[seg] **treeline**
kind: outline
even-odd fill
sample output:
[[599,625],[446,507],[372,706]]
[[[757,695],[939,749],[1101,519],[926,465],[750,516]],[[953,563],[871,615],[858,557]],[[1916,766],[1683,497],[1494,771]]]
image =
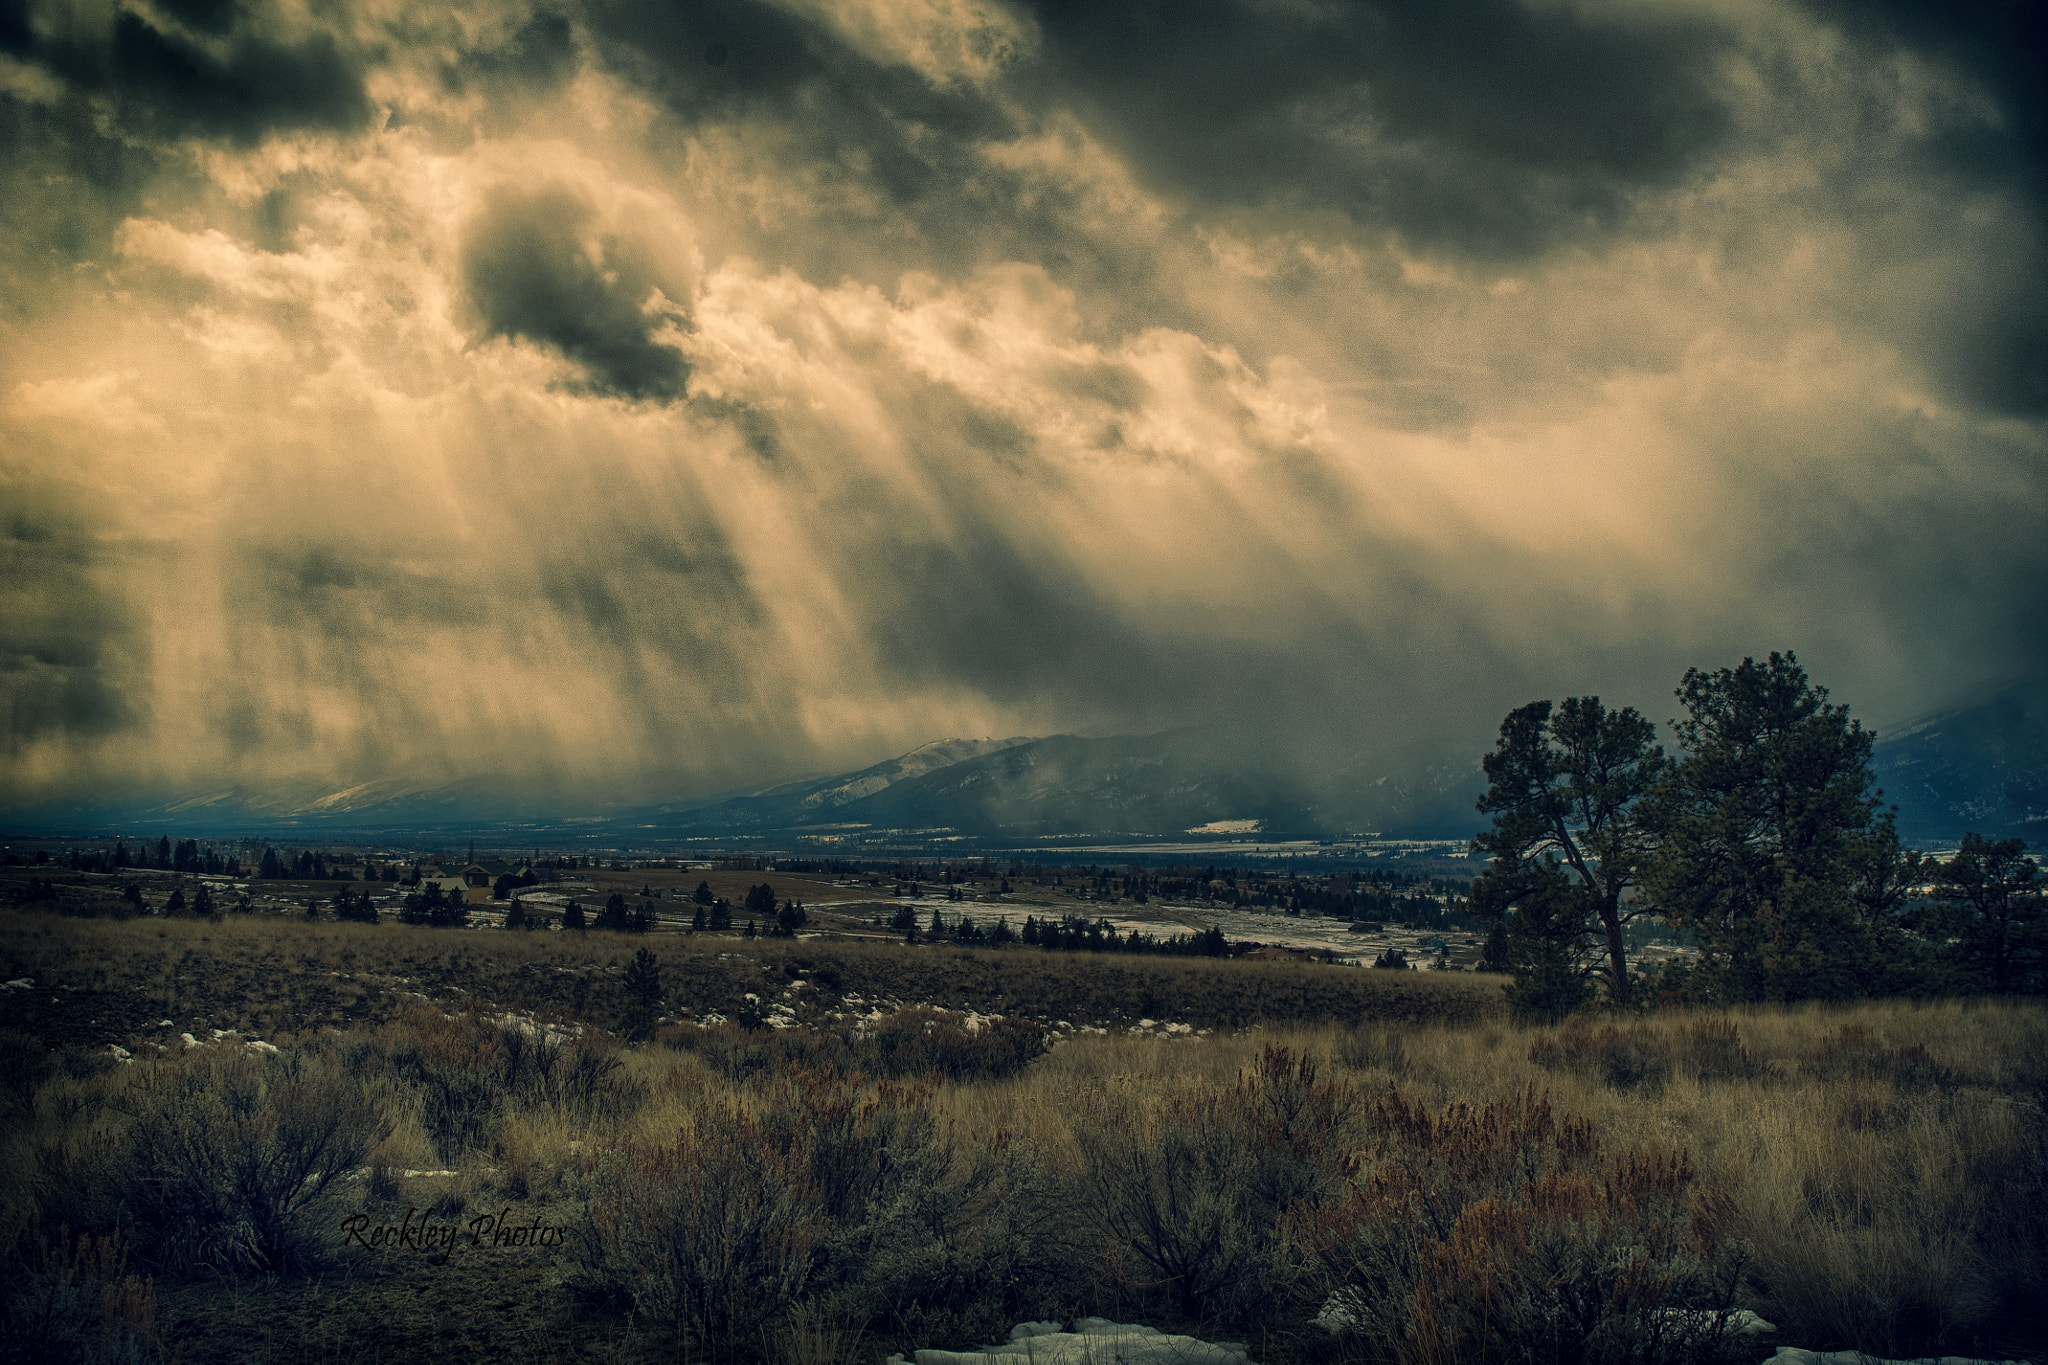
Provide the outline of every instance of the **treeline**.
[[173,842],[165,835],[154,844],[141,840],[132,849],[125,841],[117,840],[111,848],[71,847],[53,858],[48,850],[38,850],[32,864],[81,872],[114,873],[130,870],[154,870],[235,877],[244,876],[242,864],[234,852],[200,844],[195,838]]
[[874,917],[876,925],[885,925],[909,943],[952,943],[963,946],[1002,948],[1013,944],[1050,950],[1219,957],[1229,954],[1230,947],[1221,929],[1213,927],[1203,933],[1162,937],[1136,929],[1121,934],[1110,921],[1068,914],[1059,918],[1027,916],[1020,931],[1001,916],[991,925],[962,912],[949,921],[941,908],[934,906],[927,920],[914,905],[904,904],[890,918]]
[[[1793,654],[1715,671],[1689,670],[1675,693],[1686,714],[1672,724],[1679,752],[1666,756],[1652,723],[1630,707],[1610,711],[1596,696],[1534,702],[1509,713],[1483,766],[1490,784],[1478,807],[1493,823],[1473,844],[1493,862],[1473,886],[1472,909],[1488,925],[1487,966],[1514,974],[1510,1000],[1525,1016],[1558,1017],[1600,997],[1619,1007],[1644,999],[1720,1003],[2048,991],[2048,918],[2038,866],[2019,839],[1996,841],[1972,834],[1944,861],[1903,846],[1871,769],[1874,737],[1808,678]],[[1626,963],[1631,928],[1651,920],[1689,934],[1699,954],[1639,980]]]

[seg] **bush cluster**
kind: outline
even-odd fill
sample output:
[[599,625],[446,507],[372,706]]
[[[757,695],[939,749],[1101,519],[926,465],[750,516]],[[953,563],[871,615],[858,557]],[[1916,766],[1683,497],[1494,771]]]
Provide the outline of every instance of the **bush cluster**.
[[767,1333],[803,1321],[853,1324],[891,1340],[999,1340],[1018,1318],[1045,1316],[1073,1296],[1073,1258],[1063,1244],[1038,1153],[1006,1132],[960,1132],[940,1118],[931,1084],[868,1083],[834,1070],[763,1075],[757,1086],[694,1110],[662,1141],[629,1143],[601,1163],[568,1284],[587,1301],[625,1309],[679,1336],[696,1356],[745,1354]]
[[1035,1020],[1000,1018],[972,1021],[962,1012],[920,1006],[898,1009],[857,1027],[768,1029],[735,1024],[717,1026],[675,1025],[657,1035],[666,1046],[698,1055],[725,1076],[737,1080],[780,1071],[825,1071],[895,1079],[922,1077],[964,1082],[996,1080],[1017,1074],[1052,1047],[1053,1034]]

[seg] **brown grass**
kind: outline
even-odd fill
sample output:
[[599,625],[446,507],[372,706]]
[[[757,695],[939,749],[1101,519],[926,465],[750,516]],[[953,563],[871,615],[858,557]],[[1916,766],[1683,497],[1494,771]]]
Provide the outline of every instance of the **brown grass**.
[[[1256,1359],[1491,1359],[1529,1349],[1574,1360],[1712,1356],[1712,1341],[1675,1338],[1661,1307],[1753,1308],[1807,1348],[2018,1356],[2043,1349],[2032,1307],[2048,1289],[2048,1009],[2029,1003],[1773,1008],[1519,1029],[1486,1008],[1494,985],[1301,965],[1085,958],[825,943],[658,943],[669,1011],[801,979],[800,1010],[822,1027],[767,1034],[682,1029],[633,1049],[601,1036],[636,940],[292,924],[51,921],[24,915],[7,951],[40,995],[177,988],[184,1022],[246,990],[314,1017],[283,1044],[309,1079],[298,1093],[266,1079],[288,1058],[143,1053],[136,1065],[0,1037],[0,1203],[9,1209],[8,1253],[81,1332],[142,1319],[143,1290],[155,1276],[154,1333],[190,1359],[230,1358],[226,1333],[247,1329],[169,1248],[193,1248],[231,1268],[253,1255],[234,1206],[143,1207],[111,1173],[147,1154],[157,1170],[178,1168],[148,1126],[233,1136],[258,1155],[326,1116],[375,1115],[355,1164],[390,1174],[334,1187],[342,1208],[541,1209],[579,1224],[581,1241],[552,1258],[477,1258],[458,1272],[480,1297],[574,1280],[579,1296],[550,1291],[545,1356],[601,1339],[613,1353],[872,1362],[891,1349],[969,1346],[1018,1318],[1103,1313],[1253,1341]],[[910,1013],[890,1049],[824,1018],[848,994],[874,1005],[1098,1007],[1066,1018],[1264,1019],[1203,1037],[1071,1036],[1019,1071],[953,1016]],[[313,1296],[272,1348],[340,1354],[374,1342],[379,1321],[421,1321],[436,1283],[355,1251],[247,1296]],[[35,1237],[122,1239],[136,1262],[74,1294]],[[288,1185],[269,1186],[274,1249],[332,1242],[332,1207],[309,1213]],[[557,1018],[585,1020],[582,1040],[550,1050],[492,1021],[519,990]],[[1330,1342],[1303,1320],[1339,1291],[1376,1332]],[[361,1017],[320,1023],[336,980],[363,985]],[[361,1289],[308,1309],[338,1274]],[[221,1104],[239,1092],[255,1115],[231,1122]],[[404,1170],[461,1170],[459,1179],[404,1178]]]

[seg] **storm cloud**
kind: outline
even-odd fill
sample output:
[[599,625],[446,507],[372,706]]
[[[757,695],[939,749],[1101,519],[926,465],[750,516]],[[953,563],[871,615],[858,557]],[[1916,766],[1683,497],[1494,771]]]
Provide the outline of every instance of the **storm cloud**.
[[1683,670],[1783,647],[1879,728],[1997,677],[2048,670],[2039,624],[2048,574],[2048,161],[2038,42],[2004,7],[1235,1],[1100,6],[975,0],[723,0],[723,4],[497,3],[453,12],[199,1],[0,8],[0,323],[1,803],[125,789],[522,774],[554,791],[680,795],[870,761],[939,737],[1218,726],[1333,769],[1409,742],[1485,742],[1504,710],[1534,697],[1593,692],[1664,715]]

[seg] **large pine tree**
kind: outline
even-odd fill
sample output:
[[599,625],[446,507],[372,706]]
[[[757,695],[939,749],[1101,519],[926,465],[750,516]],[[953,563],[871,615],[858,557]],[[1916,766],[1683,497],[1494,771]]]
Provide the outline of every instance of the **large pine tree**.
[[1737,1001],[1848,998],[1880,990],[1898,927],[1893,913],[1899,868],[1909,862],[1878,799],[1871,764],[1873,736],[1815,686],[1790,652],[1709,673],[1690,669],[1677,692],[1688,716],[1673,722],[1682,753],[1653,800],[1661,844],[1645,873],[1644,886],[1659,907],[1690,929],[1703,954],[1704,985],[1716,996]]

